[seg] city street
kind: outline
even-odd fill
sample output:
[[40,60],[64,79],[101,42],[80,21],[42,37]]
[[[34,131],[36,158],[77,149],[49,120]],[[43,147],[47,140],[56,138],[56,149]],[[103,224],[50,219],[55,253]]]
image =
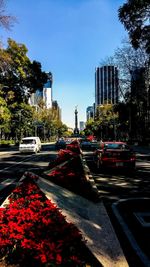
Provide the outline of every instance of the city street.
[[112,223],[130,266],[132,267],[139,266],[150,266],[150,256],[148,248],[150,245],[149,241],[150,239],[150,209],[149,211],[150,203],[149,193],[150,191],[150,149],[146,148],[140,148],[136,147],[135,149],[137,159],[135,172],[131,172],[123,170],[119,171],[115,170],[97,170],[97,169],[93,162],[92,153],[90,152],[85,152],[84,154],[94,180],[98,190],[100,198],[103,202],[106,208]]
[[3,201],[15,186],[25,171],[30,171],[39,174],[48,167],[48,163],[55,158],[57,153],[56,152],[54,148],[54,145],[48,145],[44,144],[40,153],[36,154],[22,154],[18,151],[18,147],[13,147],[5,149],[1,149],[0,152],[0,198],[1,204]]
[[[149,183],[150,175],[150,156],[149,149],[145,151],[136,151],[137,160],[135,172],[130,173],[128,171],[118,171],[106,170],[108,171],[97,170],[93,160],[92,152],[83,152],[86,161],[98,190],[100,199],[104,204],[110,218],[115,231],[128,261],[130,267],[141,266],[149,266],[149,257],[148,252],[145,248],[144,244],[148,245],[149,241],[150,216],[149,207],[150,199],[149,201],[150,181]],[[0,203],[2,203],[7,196],[12,190],[25,171],[31,171],[39,175],[43,173],[43,171],[47,169],[49,162],[55,158],[57,154],[54,145],[46,144],[42,146],[42,151],[37,154],[20,154],[17,148],[13,148],[0,152]],[[140,235],[138,234],[142,243],[139,244],[146,250],[143,251],[136,247],[131,241],[126,234],[126,229],[131,221],[134,214],[137,218],[139,222],[144,221],[141,225],[142,227],[139,231]],[[134,223],[130,228],[130,237],[133,235]],[[136,198],[136,202],[132,204],[131,200]],[[134,234],[134,239],[136,236],[136,231]],[[125,200],[123,203],[119,200]],[[136,248],[136,252],[135,254],[134,248]],[[136,255],[138,251],[140,255]],[[136,203],[138,203],[138,210]],[[131,220],[127,220],[129,217]]]

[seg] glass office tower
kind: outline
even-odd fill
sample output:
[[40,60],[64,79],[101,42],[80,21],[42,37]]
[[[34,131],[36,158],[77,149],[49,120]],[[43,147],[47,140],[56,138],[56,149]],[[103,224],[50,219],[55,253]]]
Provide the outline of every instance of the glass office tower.
[[118,72],[117,67],[109,65],[106,66],[98,67],[97,67],[95,71],[95,109],[98,105],[109,104],[114,104],[118,103]]

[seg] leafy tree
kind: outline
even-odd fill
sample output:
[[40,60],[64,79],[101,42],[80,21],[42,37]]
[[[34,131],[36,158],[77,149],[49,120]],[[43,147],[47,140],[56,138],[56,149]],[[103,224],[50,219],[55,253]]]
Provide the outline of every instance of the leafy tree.
[[57,131],[58,129],[58,137],[60,137],[64,136],[68,134],[68,127],[64,124],[61,122],[60,125],[59,124]]
[[118,13],[120,21],[122,22],[127,31],[128,31],[131,42],[134,48],[138,48],[142,45],[144,45],[145,49],[148,54],[150,53],[150,23],[149,25],[150,19],[150,1],[148,0],[127,0],[127,1],[123,6],[119,8]]
[[113,105],[109,104],[104,104],[106,105],[101,105],[97,107],[95,118],[93,119],[88,120],[86,124],[86,128],[84,130],[86,136],[89,135],[93,135],[97,137],[99,139],[115,139],[119,138],[118,133],[117,135],[118,121],[118,111],[114,109]]
[[86,136],[93,135],[97,136],[98,134],[99,125],[96,120],[95,122],[93,118],[91,118],[87,121],[86,126],[84,130],[84,132]]
[[[17,43],[13,40],[9,38],[8,41],[8,46],[5,51],[5,54],[9,58],[11,59],[10,62],[9,68],[5,71],[1,71],[0,74],[1,82],[4,86],[3,89],[6,95],[10,90],[14,92],[15,101],[19,103],[24,102],[28,103],[28,99],[31,94],[31,93],[35,92],[36,89],[40,89],[43,88],[43,84],[47,81],[47,76],[45,72],[42,72],[40,63],[35,61],[31,62],[27,55],[28,50],[24,44],[19,44]],[[1,51],[3,56],[4,52],[3,50],[2,50]]]
[[[105,60],[101,61],[101,65],[114,65],[118,67],[119,72],[119,89],[120,99],[127,100],[125,99],[129,96],[129,92],[131,92],[131,81],[134,75],[134,71],[135,69],[139,69],[144,67],[146,71],[148,68],[148,65],[149,57],[145,51],[143,47],[141,47],[135,50],[132,46],[127,38],[122,39],[122,46],[117,48],[114,53],[114,55],[106,58]],[[149,78],[149,74],[148,71],[145,72],[145,78],[147,82]],[[141,90],[141,94],[144,94],[143,90]]]
[[3,75],[10,69],[12,61],[10,55],[5,51],[7,50],[3,49],[2,45],[0,45],[0,73],[3,73]]
[[[146,135],[145,134],[149,135],[148,131],[149,125],[148,127],[149,122],[150,94],[149,84],[150,80],[149,71],[149,55],[147,54],[142,46],[138,49],[134,49],[128,40],[124,39],[122,42],[122,46],[116,49],[114,56],[106,59],[104,65],[111,64],[118,66],[119,72],[119,87],[120,99],[121,103],[118,104],[117,109],[119,113],[119,117],[118,126],[120,130],[122,137],[123,135],[123,129],[125,130],[124,135],[129,135],[130,139],[145,139]],[[120,114],[122,114],[122,107],[128,116],[128,120],[127,118],[126,122]],[[143,127],[139,127],[140,124]]]
[[44,83],[48,82],[47,81],[47,75],[46,73],[42,71],[41,63],[37,61],[34,60],[31,64],[30,62],[29,69],[29,75],[27,83],[27,87],[30,88],[29,93],[29,94],[34,93],[37,89],[42,90],[43,88]]
[[129,134],[131,130],[130,127],[131,127],[130,122],[130,112],[131,108],[130,103],[122,102],[120,102],[114,106],[114,112],[118,114],[118,120],[117,127],[118,135],[118,139],[125,140],[123,141],[128,141],[129,137]]
[[43,140],[48,139],[52,136],[60,135],[60,136],[64,135],[62,134],[67,131],[67,126],[63,125],[59,117],[59,113],[57,109],[53,108],[46,109],[44,102],[40,100],[39,103],[39,109],[34,111],[33,119],[36,130],[39,132],[39,136],[40,134]]
[[10,131],[9,130],[9,129],[11,118],[11,114],[9,109],[8,109],[6,101],[0,96],[0,139],[2,134],[2,133]]
[[11,116],[11,137],[17,141],[20,141],[23,136],[26,136],[33,135],[34,128],[33,123],[33,118],[34,108],[28,104],[24,103],[19,104],[19,106],[17,102],[15,103],[14,103],[10,106]]
[[103,139],[116,139],[118,138],[117,134],[117,130],[118,118],[118,113],[114,111],[114,108],[112,104],[104,104],[106,105],[101,105],[97,107],[96,116],[96,120],[99,125],[98,133],[100,138]]

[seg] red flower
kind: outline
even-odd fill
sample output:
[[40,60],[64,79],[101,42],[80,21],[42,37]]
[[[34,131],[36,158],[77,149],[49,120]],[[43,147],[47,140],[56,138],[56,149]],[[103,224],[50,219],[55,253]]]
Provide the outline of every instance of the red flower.
[[[63,266],[67,265],[68,267],[77,266],[84,266],[83,263],[78,260],[78,255],[83,256],[78,249],[82,243],[82,236],[76,227],[72,224],[66,222],[65,218],[55,204],[54,204],[45,197],[37,185],[33,182],[25,179],[21,185],[13,191],[10,197],[10,203],[6,209],[0,209],[1,220],[0,223],[0,256],[4,256],[13,263],[13,258],[16,262],[16,256],[17,254],[17,259],[20,264],[26,262],[30,259],[31,265],[34,266],[45,266],[50,263],[56,266]],[[67,171],[64,167],[64,173]],[[71,263],[77,264],[75,266]]]

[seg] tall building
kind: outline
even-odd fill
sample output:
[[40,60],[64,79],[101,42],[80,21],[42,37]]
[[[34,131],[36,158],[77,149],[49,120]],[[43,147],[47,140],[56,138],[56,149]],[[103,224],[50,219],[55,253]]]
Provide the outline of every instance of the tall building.
[[135,139],[144,141],[145,142],[146,140],[150,140],[150,95],[149,90],[150,86],[149,79],[149,70],[144,67],[143,67],[138,68],[136,67],[132,69],[131,76],[131,99],[135,106],[136,104],[136,111],[135,113],[135,108],[130,110],[130,116],[129,120],[130,130],[130,137]]
[[56,111],[57,117],[57,119],[61,121],[61,110],[59,106],[57,101],[55,100],[56,101],[52,101],[52,108]]
[[44,101],[46,108],[51,108],[52,106],[52,74],[53,73],[49,72],[45,74],[47,74],[47,82],[44,84],[43,89],[37,89],[35,93],[32,94],[29,100],[29,102],[32,106],[36,106],[38,109],[38,104],[41,99]]
[[109,104],[116,104],[118,101],[118,71],[117,67],[109,65],[105,66],[99,67],[97,67],[95,71],[95,107],[96,109],[98,105]]
[[86,119],[87,121],[92,118],[94,118],[94,107],[92,106],[88,106],[86,110]]
[[83,131],[85,128],[85,122],[84,121],[80,121],[79,124],[80,131]]
[[45,103],[46,107],[47,108],[51,108],[52,106],[52,73],[50,72],[48,73],[47,74],[47,81],[44,85],[43,90],[43,99]]
[[146,92],[146,71],[144,67],[140,68],[135,67],[131,72],[131,94],[133,98],[134,96],[134,100],[135,98],[137,102],[143,100],[143,97],[147,97]]

